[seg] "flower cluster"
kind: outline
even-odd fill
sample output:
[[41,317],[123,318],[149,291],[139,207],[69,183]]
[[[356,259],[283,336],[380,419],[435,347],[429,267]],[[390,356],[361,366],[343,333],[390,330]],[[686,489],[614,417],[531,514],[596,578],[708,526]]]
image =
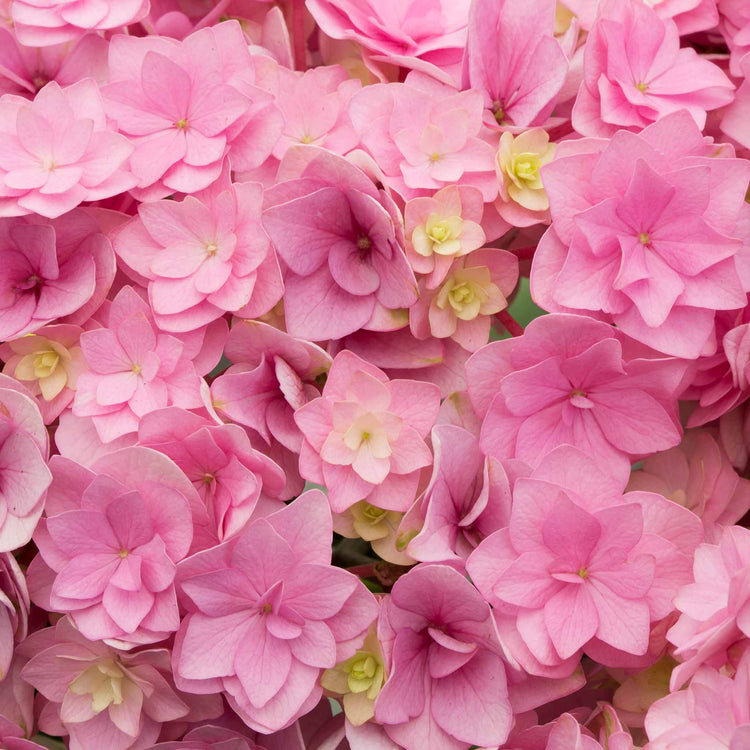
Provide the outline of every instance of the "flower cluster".
[[0,0],[0,747],[16,750],[60,746],[78,750],[741,750],[750,747],[750,4],[745,0]]

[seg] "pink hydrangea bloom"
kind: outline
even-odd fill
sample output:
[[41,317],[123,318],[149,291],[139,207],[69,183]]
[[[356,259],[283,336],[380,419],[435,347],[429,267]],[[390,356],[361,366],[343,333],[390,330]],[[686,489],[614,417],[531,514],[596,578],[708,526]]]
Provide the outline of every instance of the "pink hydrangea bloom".
[[350,114],[364,146],[384,173],[386,184],[407,200],[454,183],[474,186],[481,191],[485,202],[494,200],[498,191],[494,163],[495,148],[489,143],[490,137],[483,123],[483,95],[478,91],[459,91],[424,75],[411,72],[405,83],[367,86],[353,97]]
[[331,363],[331,357],[319,347],[303,339],[297,339],[267,324],[257,321],[236,321],[231,330],[224,351],[230,361],[236,363],[214,380],[211,386],[212,404],[218,413],[250,429],[258,444],[286,471],[285,498],[300,494],[305,482],[299,477],[298,456],[302,443],[302,435],[294,419],[294,411],[321,394],[315,380],[327,373]]
[[263,189],[259,183],[231,183],[227,167],[219,179],[206,189],[180,201],[166,200],[139,204],[138,215],[115,231],[112,238],[116,254],[148,283],[149,299],[157,325],[165,331],[187,331],[202,327],[229,311],[244,317],[256,317],[269,311],[281,298],[283,287],[279,266],[269,240],[260,223]]
[[720,26],[725,40],[730,49],[730,70],[733,76],[740,76],[742,68],[742,60],[750,50],[750,7],[742,0],[717,0],[717,4],[720,14]]
[[544,665],[555,666],[578,656],[581,648],[602,664],[622,663],[623,654],[645,655],[649,646],[651,625],[673,612],[672,601],[679,588],[689,580],[691,558],[702,537],[702,527],[695,515],[655,494],[640,492],[622,494],[625,483],[602,471],[593,459],[567,445],[549,454],[529,477],[519,477],[514,484],[510,525],[486,538],[470,556],[466,568],[473,582],[495,608],[501,638],[520,661],[535,671]]
[[553,314],[539,317],[530,323],[522,337],[490,343],[474,354],[467,363],[468,392],[474,407],[483,420],[480,443],[486,452],[501,459],[518,458],[534,466],[557,445],[570,444],[582,448],[618,475],[628,473],[631,457],[672,447],[680,443],[681,431],[676,411],[676,400],[685,370],[685,364],[669,358],[649,359],[633,355],[610,325],[579,316]]
[[466,559],[476,546],[491,533],[507,526],[510,517],[511,483],[503,465],[495,459],[485,457],[480,451],[477,439],[461,427],[448,424],[439,424],[432,429],[431,440],[435,454],[433,473],[428,486],[419,501],[419,514],[424,520],[423,526],[409,544],[406,551],[415,559],[426,562],[437,562],[459,558]]
[[315,341],[341,337],[367,326],[383,329],[400,327],[405,322],[394,312],[412,304],[416,298],[416,282],[404,253],[402,220],[393,200],[361,170],[341,157],[313,146],[298,146],[288,150],[280,165],[277,184],[265,192],[264,226],[285,265],[285,287],[284,306],[287,330],[292,335]]
[[137,431],[140,417],[153,410],[173,405],[183,408],[197,408],[201,406],[200,379],[182,341],[161,331],[155,326],[149,306],[131,287],[124,287],[112,303],[107,328],[97,328],[81,334],[80,343],[89,370],[79,375],[73,409],[76,416],[91,417],[102,442],[108,442],[122,435]]
[[14,339],[35,331],[54,320],[68,318],[62,322],[83,322],[104,300],[115,275],[115,263],[111,244],[92,219],[83,212],[76,210],[54,220],[46,221],[30,217],[0,219],[0,242],[3,247],[3,263],[0,267],[0,308],[2,315],[0,326],[0,340]]
[[719,669],[729,660],[728,651],[733,645],[750,637],[750,597],[748,593],[750,582],[750,531],[740,526],[730,526],[725,529],[716,544],[703,544],[696,550],[693,567],[694,581],[682,587],[675,599],[675,605],[681,616],[668,632],[668,638],[676,646],[675,654],[682,662],[672,672],[670,688],[677,691],[703,665]]
[[493,315],[508,307],[508,298],[515,289],[518,279],[518,260],[512,253],[499,249],[488,248],[475,251],[454,261],[439,286],[429,291],[422,283],[420,297],[410,309],[409,318],[412,333],[418,338],[451,338],[468,351],[476,351],[488,342]]
[[330,511],[322,493],[313,490],[301,496],[288,507],[249,525],[239,537],[187,560],[180,568],[180,584],[189,613],[184,619],[175,643],[173,661],[177,684],[198,693],[222,690],[230,705],[250,727],[265,734],[279,730],[313,708],[322,694],[318,683],[321,671],[355,654],[378,610],[374,598],[352,574],[330,566],[332,533]]
[[691,510],[702,518],[708,541],[717,542],[723,526],[737,523],[750,509],[750,480],[740,477],[734,469],[724,449],[711,433],[705,430],[687,431],[680,445],[667,451],[646,457],[642,468],[631,474],[628,489],[633,490],[656,492]]
[[[35,540],[42,558],[34,567],[32,583],[35,599],[48,610],[70,612],[72,621],[85,637],[92,639],[109,639],[127,644],[150,643],[161,640],[178,629],[179,619],[174,583],[176,563],[188,554],[193,537],[193,523],[190,504],[194,499],[194,489],[168,458],[148,448],[134,447],[103,456],[89,470],[70,460],[57,456],[50,461],[53,479],[46,506],[46,518],[37,529]],[[43,583],[48,576],[52,587],[48,590]]]
[[444,68],[459,65],[465,41],[470,0],[335,0],[307,0],[307,6],[321,30],[334,39],[346,39],[356,41],[380,59],[409,67],[419,67],[420,60]]
[[482,93],[491,124],[510,124],[521,128],[544,124],[551,113],[568,71],[568,62],[559,42],[553,36],[555,5],[554,0],[532,0],[521,3],[510,0],[473,0],[471,7],[462,83],[464,88],[478,90]]
[[[725,109],[720,125],[721,131],[746,149],[750,149],[750,55],[748,53],[738,62],[743,79],[736,93],[734,101]],[[748,19],[748,45],[750,48],[750,13]]]
[[181,740],[164,742],[152,746],[147,750],[265,750],[253,742],[250,738],[229,729],[219,726],[205,725],[189,731]]
[[331,507],[337,513],[363,499],[380,509],[406,511],[415,498],[421,468],[431,465],[432,456],[425,440],[436,419],[439,406],[439,391],[434,385],[410,380],[389,380],[382,371],[350,352],[342,351],[334,360],[321,396],[299,408],[294,416],[304,438],[300,454],[300,473],[308,480],[326,486]]
[[11,7],[14,30],[20,42],[25,45],[43,47],[74,40],[91,30],[97,31],[114,29],[131,24],[146,16],[149,10],[149,0],[64,0],[39,2],[39,0],[14,0]]
[[729,104],[734,99],[732,83],[717,65],[699,57],[693,48],[680,46],[679,30],[673,21],[660,18],[646,3],[629,0],[607,0],[599,6],[599,16],[590,33],[584,54],[584,78],[572,114],[573,127],[582,135],[609,137],[619,128],[640,129],[672,112],[687,110],[700,128],[705,126],[706,112]]
[[93,79],[87,78],[64,88],[54,81],[47,84],[31,102],[22,97],[9,94],[0,97],[0,136],[4,144],[0,156],[0,216],[17,216],[34,213],[51,218],[60,216],[81,203],[110,197],[133,187],[136,181],[123,166],[134,149],[125,137],[113,131],[108,121],[109,112]]
[[750,705],[746,699],[750,688],[750,654],[746,654],[741,660],[733,677],[723,674],[708,666],[701,667],[686,690],[675,692],[653,704],[645,718],[645,727],[650,741],[647,746],[650,750],[669,750],[673,748],[727,748],[739,750],[750,745]]
[[109,55],[110,83],[102,89],[108,114],[136,148],[128,164],[137,179],[139,197],[148,200],[165,197],[176,191],[190,193],[203,189],[219,177],[225,158],[231,149],[233,169],[243,171],[257,167],[269,156],[281,130],[282,120],[269,95],[254,86],[254,65],[239,25],[235,20],[201,29],[180,42],[165,37],[153,36],[142,38],[120,34],[111,40]]
[[378,626],[389,668],[389,678],[375,701],[376,722],[383,724],[389,737],[406,750],[423,750],[425,737],[430,737],[433,746],[442,750],[464,750],[469,745],[496,746],[505,742],[512,724],[512,714],[505,677],[505,667],[489,607],[476,590],[457,570],[446,565],[425,565],[415,568],[397,581],[382,608]]
[[691,359],[715,350],[714,325],[715,311],[743,308],[750,282],[747,265],[747,246],[738,238],[750,168],[748,161],[729,158],[709,158],[714,152],[686,111],[666,116],[637,135],[620,130],[609,142],[587,139],[559,144],[555,160],[541,169],[554,221],[535,252],[531,275],[532,294],[537,303],[549,311],[574,310],[609,318],[625,333],[662,352]]
[[172,682],[169,665],[169,651],[164,648],[129,653],[114,649],[98,641],[88,641],[65,617],[53,628],[42,629],[31,635],[26,647],[35,653],[23,670],[23,678],[33,685],[48,703],[40,715],[40,730],[53,735],[67,734],[70,750],[84,750],[96,746],[120,750],[146,747],[157,740],[162,724],[187,715],[190,708],[177,693]]
[[484,244],[486,236],[481,224],[483,212],[483,201],[481,193],[474,187],[451,185],[437,191],[430,197],[418,197],[406,202],[405,217],[406,252],[410,263],[416,273],[427,275],[426,284],[428,289],[433,289],[443,281],[454,260],[480,248]]
[[5,552],[0,555],[0,674],[5,679],[9,674],[14,654],[14,645],[21,642],[27,637],[29,628],[30,600],[28,588],[24,574],[15,558],[12,554]]
[[206,508],[212,534],[217,542],[222,542],[239,533],[252,518],[278,510],[284,506],[280,499],[285,485],[284,473],[273,461],[253,448],[246,432],[238,425],[218,425],[198,415],[174,407],[151,412],[140,419],[138,444],[154,448],[174,461],[192,483]]

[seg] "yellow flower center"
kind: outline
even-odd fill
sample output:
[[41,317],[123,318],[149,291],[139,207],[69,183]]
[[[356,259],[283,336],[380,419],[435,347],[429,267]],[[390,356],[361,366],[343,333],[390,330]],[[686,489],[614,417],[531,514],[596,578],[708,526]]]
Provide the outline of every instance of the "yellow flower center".
[[187,128],[188,124],[187,119],[183,118],[175,122],[175,127],[176,127],[183,130]]
[[635,86],[638,90],[644,93],[648,90],[648,84],[646,83],[641,81],[636,83]]
[[123,682],[127,679],[121,668],[111,659],[89,667],[70,683],[69,688],[70,692],[76,695],[91,695],[92,708],[95,713],[99,713],[111,705],[119,705],[123,703]]
[[644,232],[643,232],[639,234],[638,238],[640,242],[644,245],[649,245],[650,243],[650,237],[648,233]]
[[583,579],[587,579],[588,577],[588,572],[586,568],[582,567],[577,571],[577,575]]

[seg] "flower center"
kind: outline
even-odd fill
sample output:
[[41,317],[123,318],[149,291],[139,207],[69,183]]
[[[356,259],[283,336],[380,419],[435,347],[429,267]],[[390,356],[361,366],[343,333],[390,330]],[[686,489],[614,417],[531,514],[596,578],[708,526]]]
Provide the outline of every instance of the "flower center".
[[650,236],[647,232],[643,232],[638,235],[638,237],[639,241],[644,245],[649,245],[650,243]]
[[90,666],[69,684],[69,691],[76,695],[91,695],[92,708],[95,713],[99,713],[111,705],[121,705],[123,701],[123,683],[125,679],[125,675],[122,670],[112,659]]
[[587,579],[588,577],[588,572],[586,568],[585,567],[581,567],[577,572],[578,576],[583,579]]
[[179,129],[183,130],[187,129],[188,125],[187,119],[183,118],[174,123],[175,127]]
[[635,88],[644,93],[648,90],[648,84],[642,81],[640,82],[635,83]]

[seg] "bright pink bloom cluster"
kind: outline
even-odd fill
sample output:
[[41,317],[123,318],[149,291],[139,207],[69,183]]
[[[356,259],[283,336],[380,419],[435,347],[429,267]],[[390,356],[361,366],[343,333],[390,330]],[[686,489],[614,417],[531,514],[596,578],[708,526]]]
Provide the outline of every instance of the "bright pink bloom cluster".
[[736,0],[0,0],[0,746],[28,750],[57,742],[74,750],[688,750],[750,748],[750,5]]

